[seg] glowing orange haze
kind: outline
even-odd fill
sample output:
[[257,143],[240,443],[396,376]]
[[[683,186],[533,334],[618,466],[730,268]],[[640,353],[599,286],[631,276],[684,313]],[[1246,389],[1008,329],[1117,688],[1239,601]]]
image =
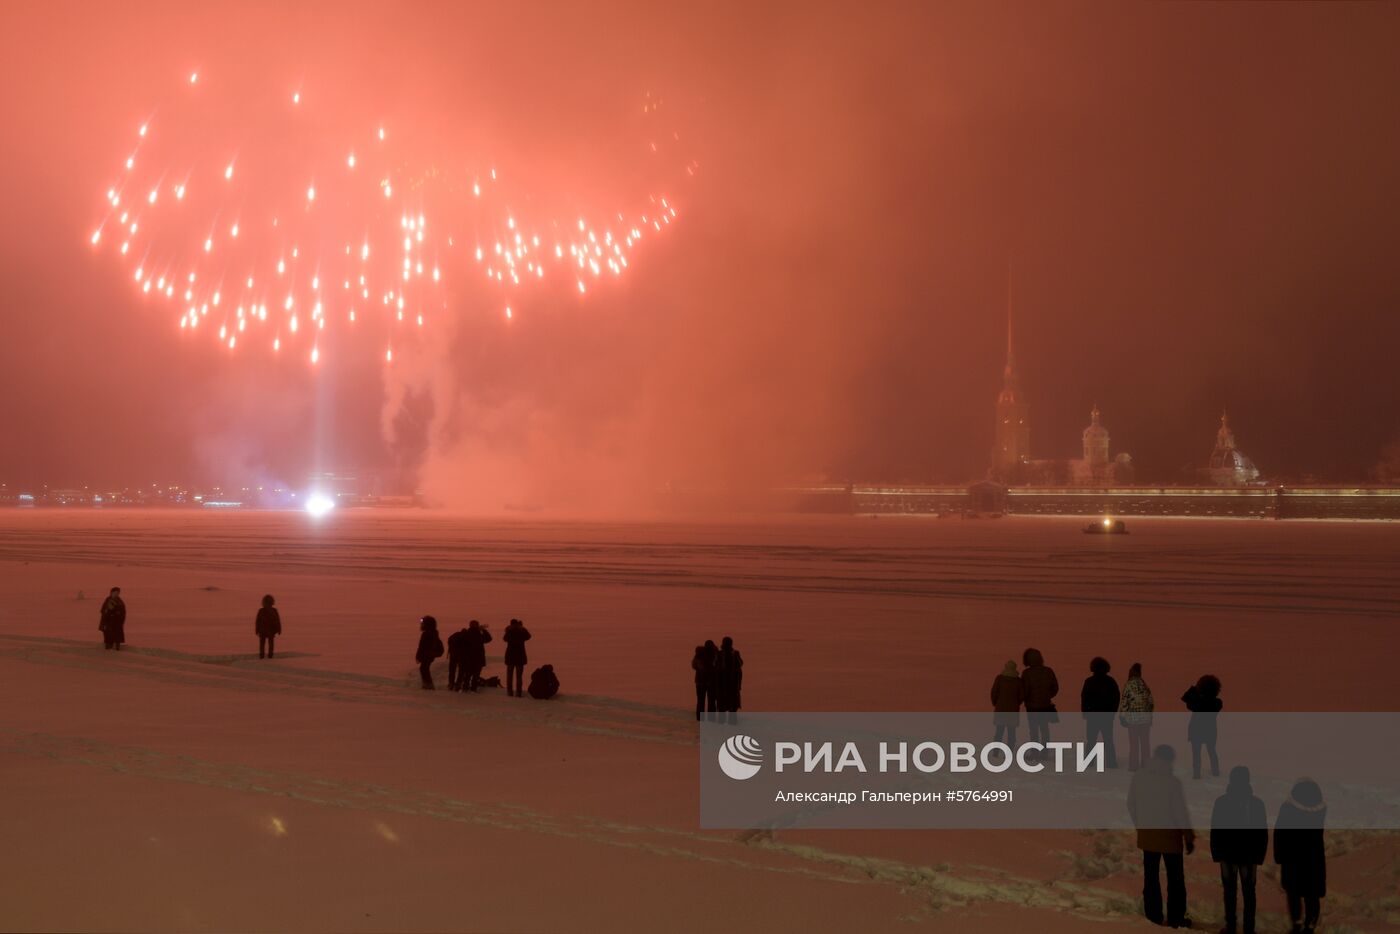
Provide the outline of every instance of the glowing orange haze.
[[1145,478],[1165,477],[1209,451],[1219,407],[1228,404],[1242,444],[1269,471],[1360,478],[1395,434],[1399,219],[1399,12],[1392,6],[622,4],[32,5],[8,10],[3,53],[0,260],[5,292],[0,360],[0,482],[124,484],[155,480],[298,481],[314,468],[404,469],[445,502],[490,509],[507,502],[618,511],[666,485],[742,488],[819,477],[968,479],[985,467],[1004,336],[1008,266],[1014,269],[1019,360],[1039,457],[1071,456],[1092,403]]

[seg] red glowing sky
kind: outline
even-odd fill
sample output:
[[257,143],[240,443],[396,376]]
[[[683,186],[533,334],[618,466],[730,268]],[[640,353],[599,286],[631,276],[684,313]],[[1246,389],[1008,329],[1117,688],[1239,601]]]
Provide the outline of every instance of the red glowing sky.
[[[1391,6],[851,5],[627,4],[36,5],[8,7],[3,54],[3,315],[0,481],[55,484],[300,478],[316,466],[423,466],[439,487],[484,482],[544,501],[585,498],[601,487],[816,477],[966,479],[984,467],[1001,364],[1008,267],[1013,269],[1019,352],[1038,456],[1073,456],[1089,405],[1097,400],[1118,450],[1132,451],[1144,476],[1167,478],[1208,452],[1220,406],[1229,405],[1243,446],[1268,470],[1361,478],[1400,430],[1393,362],[1400,269],[1391,256],[1400,234],[1399,13]],[[193,68],[221,86],[226,106],[181,133],[198,140],[264,126],[266,103],[295,86],[314,91],[324,139],[335,140],[376,114],[413,136],[404,149],[434,164],[454,153],[510,168],[515,202],[541,214],[616,209],[658,184],[637,152],[641,103],[653,93],[702,171],[675,189],[685,212],[666,237],[644,245],[624,276],[579,298],[546,288],[524,296],[507,324],[498,293],[452,285],[453,317],[389,376],[377,340],[317,367],[193,339],[131,287],[130,269],[86,241],[134,130]]]

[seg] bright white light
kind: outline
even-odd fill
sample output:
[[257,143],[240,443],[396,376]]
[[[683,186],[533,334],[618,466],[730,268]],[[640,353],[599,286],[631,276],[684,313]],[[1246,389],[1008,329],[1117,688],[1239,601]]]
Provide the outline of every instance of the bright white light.
[[305,506],[306,511],[312,516],[318,518],[324,516],[335,508],[335,502],[327,496],[320,494],[313,494],[307,498]]

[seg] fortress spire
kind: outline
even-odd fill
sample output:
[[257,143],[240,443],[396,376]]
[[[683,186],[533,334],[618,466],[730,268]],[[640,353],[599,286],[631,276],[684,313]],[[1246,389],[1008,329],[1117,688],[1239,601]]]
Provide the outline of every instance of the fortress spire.
[[1007,349],[1003,385],[996,402],[995,444],[992,454],[993,467],[999,477],[1009,481],[1017,477],[1030,456],[1028,406],[1020,390],[1014,355],[1013,307],[1011,277],[1008,269],[1007,290]]

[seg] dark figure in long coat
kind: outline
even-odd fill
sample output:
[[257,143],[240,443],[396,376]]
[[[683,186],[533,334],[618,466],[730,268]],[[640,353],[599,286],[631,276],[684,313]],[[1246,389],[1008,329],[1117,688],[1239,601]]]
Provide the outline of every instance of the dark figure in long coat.
[[113,587],[101,607],[99,629],[104,635],[104,650],[119,650],[124,641],[124,627],[126,616],[126,607],[120,595],[120,587]]
[[696,720],[701,721],[708,696],[712,706],[718,702],[710,695],[710,689],[713,679],[713,658],[704,645],[697,645],[695,650],[692,662],[696,695]]
[[718,719],[712,715],[719,711],[719,694],[717,660],[719,652],[719,646],[712,640],[706,640],[703,646],[707,676],[705,684],[706,698],[706,708],[709,721]]
[[486,663],[484,645],[493,640],[489,630],[476,620],[471,620],[463,640],[465,651],[464,657],[465,671],[462,690],[477,691],[481,673]]
[[1237,891],[1243,898],[1243,934],[1255,934],[1257,867],[1263,863],[1267,852],[1269,839],[1266,810],[1262,800],[1253,794],[1248,766],[1236,766],[1231,770],[1226,792],[1217,799],[1213,807],[1209,840],[1212,859],[1220,865],[1224,902],[1224,930],[1234,934],[1237,930]]
[[275,608],[275,599],[271,594],[263,596],[261,606],[256,616],[255,625],[255,631],[259,640],[259,658],[272,658],[274,654],[274,645],[275,637],[281,634],[282,628],[279,611]]
[[520,619],[511,619],[501,638],[506,644],[504,659],[507,671],[506,682],[509,696],[523,697],[523,668],[527,664],[528,658],[524,643],[532,637]]
[[1111,667],[1109,662],[1101,657],[1096,657],[1090,661],[1091,676],[1085,680],[1081,692],[1081,710],[1086,724],[1086,742],[1089,747],[1100,741],[1104,743],[1106,768],[1118,768],[1114,734],[1114,718],[1118,710],[1120,701],[1120,690],[1117,681],[1109,674]]
[[1021,678],[1024,690],[1024,704],[1027,715],[1030,742],[1044,744],[1050,742],[1050,724],[1058,722],[1058,713],[1054,701],[1060,687],[1054,670],[1045,665],[1042,653],[1037,648],[1027,648],[1023,653]]
[[1321,900],[1326,894],[1326,861],[1323,829],[1327,810],[1320,787],[1311,779],[1301,779],[1293,786],[1289,799],[1280,806],[1275,824],[1274,839],[1274,860],[1281,868],[1280,880],[1285,893],[1294,930],[1312,931],[1317,927]]
[[721,722],[737,723],[737,713],[741,708],[741,695],[743,671],[743,660],[741,654],[733,646],[732,637],[725,636],[722,641],[714,663],[717,696],[717,704]]
[[449,680],[449,691],[459,691],[465,689],[466,659],[466,641],[467,629],[464,627],[451,635],[447,640],[447,648]]
[[431,616],[424,616],[420,621],[420,639],[414,660],[419,664],[423,690],[435,690],[431,674],[431,663],[444,654],[444,647],[437,630],[437,620]]

